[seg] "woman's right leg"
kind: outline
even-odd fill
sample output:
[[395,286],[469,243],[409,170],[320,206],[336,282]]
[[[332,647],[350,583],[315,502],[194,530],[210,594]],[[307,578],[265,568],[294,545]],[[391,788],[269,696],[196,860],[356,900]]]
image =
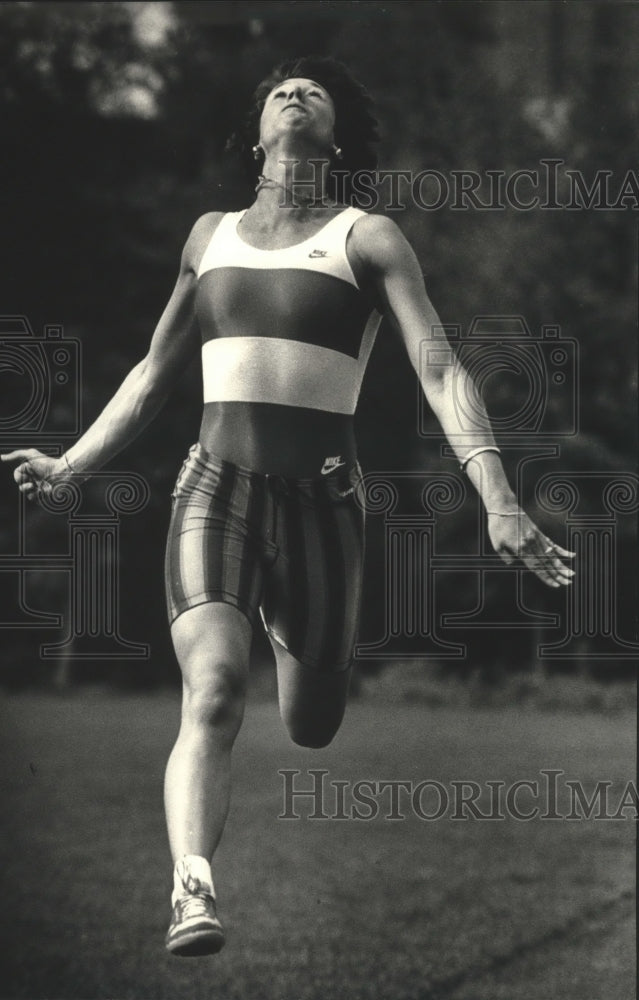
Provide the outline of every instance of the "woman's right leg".
[[[229,808],[231,751],[243,718],[252,628],[246,616],[232,605],[211,601],[185,611],[174,621],[171,632],[183,679],[183,698],[180,730],[166,769],[165,786],[165,808],[170,847],[176,867],[174,903],[179,899],[181,884],[186,892],[215,895],[208,867],[221,836]],[[213,910],[209,917],[197,902],[195,908],[174,916],[166,946],[176,954],[199,954],[218,949],[224,940]]]
[[173,623],[171,633],[183,680],[183,697],[180,730],[167,766],[165,782],[165,804],[169,841],[174,861],[184,855],[198,855],[211,859],[220,839],[228,810],[230,791],[230,760],[232,747],[243,717],[252,629],[245,615],[233,606],[219,602],[209,602],[185,611]]

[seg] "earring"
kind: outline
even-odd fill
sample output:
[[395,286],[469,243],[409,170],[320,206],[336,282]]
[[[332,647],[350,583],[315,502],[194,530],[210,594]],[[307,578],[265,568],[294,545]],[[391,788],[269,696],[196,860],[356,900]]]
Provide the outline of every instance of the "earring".
[[343,154],[342,149],[334,144],[332,148],[333,155],[334,155],[336,159],[340,160],[343,159]]
[[257,161],[264,152],[260,144],[258,143],[252,147],[253,158]]

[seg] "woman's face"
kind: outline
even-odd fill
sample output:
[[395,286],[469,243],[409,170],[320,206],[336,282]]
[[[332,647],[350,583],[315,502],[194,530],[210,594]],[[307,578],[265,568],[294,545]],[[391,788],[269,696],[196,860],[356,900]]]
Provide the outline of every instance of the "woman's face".
[[265,101],[260,121],[260,142],[266,153],[273,142],[283,137],[299,135],[307,140],[314,140],[320,148],[330,149],[334,141],[335,109],[331,97],[323,87],[312,80],[303,78],[293,78],[284,81],[272,90]]

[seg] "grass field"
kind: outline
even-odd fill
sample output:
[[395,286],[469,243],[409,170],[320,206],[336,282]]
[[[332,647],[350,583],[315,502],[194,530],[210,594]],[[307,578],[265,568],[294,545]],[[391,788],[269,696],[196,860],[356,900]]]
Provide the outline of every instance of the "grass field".
[[[298,787],[310,785],[309,767],[329,770],[328,781],[435,779],[450,790],[452,780],[500,781],[539,780],[541,769],[556,769],[591,788],[596,780],[612,781],[611,803],[634,774],[634,716],[529,712],[507,708],[474,710],[354,701],[334,745],[322,751],[301,750],[287,740],[272,702],[250,703],[235,755],[235,790],[231,814],[214,870],[228,945],[218,957],[183,961],[167,956],[162,943],[169,916],[170,867],[161,802],[162,770],[176,731],[179,705],[175,694],[123,695],[94,691],[58,697],[26,694],[3,697],[2,975],[2,997],[161,1000],[438,1000],[627,1000],[634,995],[634,825],[628,809],[625,820],[454,820],[449,813],[437,821],[424,821],[404,805],[402,821],[387,819],[389,796],[379,798],[380,813],[374,820],[309,820],[310,803],[296,802],[300,820],[277,819],[284,807],[282,768],[299,768]],[[328,794],[324,811],[336,813],[336,801]],[[522,809],[532,801],[522,792]]]

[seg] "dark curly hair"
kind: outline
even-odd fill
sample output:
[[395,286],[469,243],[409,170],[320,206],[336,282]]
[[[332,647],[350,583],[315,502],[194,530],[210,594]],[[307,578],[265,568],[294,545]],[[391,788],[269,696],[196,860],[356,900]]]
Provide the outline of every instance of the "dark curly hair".
[[286,79],[297,78],[311,79],[322,86],[329,94],[335,106],[335,144],[342,149],[342,158],[329,167],[327,179],[327,194],[335,200],[338,194],[350,200],[351,192],[350,176],[359,171],[374,171],[377,165],[375,145],[379,140],[377,121],[373,113],[373,102],[366,90],[342,63],[330,57],[306,56],[282,62],[256,87],[251,107],[241,127],[229,139],[226,149],[238,153],[251,180],[255,183],[261,171],[261,164],[254,159],[252,148],[259,140],[259,124],[265,101],[272,90]]

